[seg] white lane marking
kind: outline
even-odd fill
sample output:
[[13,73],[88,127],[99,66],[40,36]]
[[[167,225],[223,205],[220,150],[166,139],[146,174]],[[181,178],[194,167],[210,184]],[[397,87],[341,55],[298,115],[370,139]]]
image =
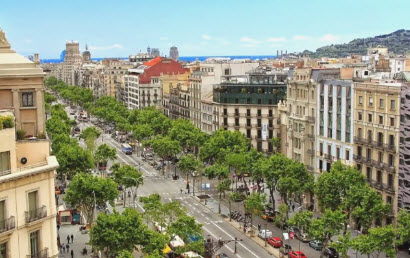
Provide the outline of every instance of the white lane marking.
[[[227,232],[218,225],[212,221],[210,222],[223,232],[229,237],[233,239],[235,238]],[[256,257],[259,258],[259,256],[258,256],[254,253],[248,248],[240,242],[237,243],[240,245],[244,248],[250,253]]]

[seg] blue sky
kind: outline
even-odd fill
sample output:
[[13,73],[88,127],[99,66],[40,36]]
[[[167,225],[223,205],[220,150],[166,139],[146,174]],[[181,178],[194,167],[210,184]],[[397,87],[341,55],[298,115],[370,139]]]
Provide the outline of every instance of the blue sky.
[[106,57],[125,56],[145,50],[147,46],[160,48],[161,52],[168,55],[170,45],[177,45],[181,56],[220,55],[276,55],[276,50],[301,51],[306,49],[313,50],[324,45],[347,42],[355,38],[389,33],[399,29],[410,29],[410,20],[407,13],[410,8],[410,0],[269,0],[206,0],[183,0],[131,1],[121,0],[117,1],[67,0],[39,1],[25,0],[2,0],[0,11],[0,26],[5,32],[13,48],[25,56],[38,51],[41,58],[57,58],[65,47],[65,41],[70,40],[80,41],[81,51],[88,44],[93,57]]

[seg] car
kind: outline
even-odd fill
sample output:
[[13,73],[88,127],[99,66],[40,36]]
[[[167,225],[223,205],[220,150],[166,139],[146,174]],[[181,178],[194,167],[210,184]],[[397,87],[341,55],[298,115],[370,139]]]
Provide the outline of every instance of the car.
[[308,238],[307,234],[303,233],[298,233],[297,235],[296,233],[296,238],[303,242],[307,242],[312,241]]
[[275,219],[275,214],[272,212],[268,211],[266,212],[262,215],[262,217],[263,219],[269,221],[267,222],[272,221],[272,223]]
[[288,254],[288,257],[291,258],[307,258],[305,254],[303,252],[299,251],[295,251],[291,250]]
[[322,250],[323,246],[321,241],[317,240],[314,240],[309,242],[309,246],[318,251]]
[[268,238],[267,240],[268,244],[269,244],[274,247],[276,248],[280,248],[283,244],[282,239],[278,237],[271,237],[273,238]]
[[331,247],[326,247],[324,251],[324,255],[327,257],[332,258],[338,258],[339,256],[338,252],[333,248]]
[[280,252],[286,255],[287,254],[292,250],[292,248],[289,244],[285,244],[281,246],[279,250]]
[[258,234],[259,237],[263,239],[267,238],[271,238],[272,236],[272,231],[263,229],[264,230],[260,230]]
[[219,253],[221,254],[217,254],[216,257],[217,258],[229,258],[229,256],[228,255],[224,253]]

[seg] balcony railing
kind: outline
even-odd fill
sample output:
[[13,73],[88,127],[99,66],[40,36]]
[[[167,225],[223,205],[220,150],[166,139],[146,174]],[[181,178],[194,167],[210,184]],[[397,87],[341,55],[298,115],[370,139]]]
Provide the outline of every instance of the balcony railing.
[[395,167],[388,164],[384,163],[384,170],[385,170],[390,173],[394,173],[395,171]]
[[324,158],[328,160],[332,160],[332,155],[328,154],[324,154]]
[[396,151],[395,146],[396,145],[389,144],[385,144],[384,147],[387,151],[394,152]]
[[362,163],[363,161],[363,157],[361,156],[355,155],[354,153],[353,158],[356,163]]
[[393,194],[394,194],[395,190],[394,191],[394,187],[393,185],[383,184],[383,189]]
[[370,166],[372,165],[372,159],[368,157],[364,158],[363,159],[363,163],[364,163]]
[[382,149],[384,146],[383,142],[377,141],[373,141],[373,145],[374,147]]
[[307,166],[307,170],[310,172],[313,172],[313,167],[311,166]]
[[309,155],[314,155],[314,151],[312,149],[308,149],[307,152]]
[[371,139],[367,139],[360,137],[357,136],[355,137],[354,138],[355,143],[369,145],[371,146],[372,145],[372,141]]
[[307,116],[307,120],[312,123],[315,122],[315,118],[312,116]]
[[312,139],[310,140],[314,140],[314,135],[312,134],[307,134],[307,138]]
[[27,255],[26,258],[48,258],[48,248],[46,248],[42,250],[37,252],[30,255]]
[[47,216],[47,211],[46,206],[43,206],[34,210],[28,211],[25,212],[26,222],[27,223],[29,223],[43,218]]
[[12,216],[11,217],[2,221],[0,221],[0,233],[3,233],[14,229],[15,227],[15,218],[16,217]]
[[371,186],[377,189],[382,190],[383,190],[383,184],[380,182],[373,180],[371,180]]

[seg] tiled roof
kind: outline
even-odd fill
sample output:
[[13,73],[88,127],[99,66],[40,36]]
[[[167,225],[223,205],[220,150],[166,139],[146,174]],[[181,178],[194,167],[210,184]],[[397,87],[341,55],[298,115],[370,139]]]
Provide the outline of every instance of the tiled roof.
[[[159,57],[158,59],[156,58],[148,62],[143,64],[150,67],[145,69],[144,73],[139,76],[139,83],[142,84],[149,84],[151,81],[151,77],[157,77],[162,75],[182,74],[186,72],[189,72],[189,69],[185,68],[179,63],[171,59],[164,59]],[[155,60],[157,59],[158,60],[152,63],[153,64],[147,64]]]
[[162,58],[158,56],[159,57],[156,57],[153,59],[149,61],[144,63],[143,65],[148,66],[153,66],[163,60],[162,59]]

